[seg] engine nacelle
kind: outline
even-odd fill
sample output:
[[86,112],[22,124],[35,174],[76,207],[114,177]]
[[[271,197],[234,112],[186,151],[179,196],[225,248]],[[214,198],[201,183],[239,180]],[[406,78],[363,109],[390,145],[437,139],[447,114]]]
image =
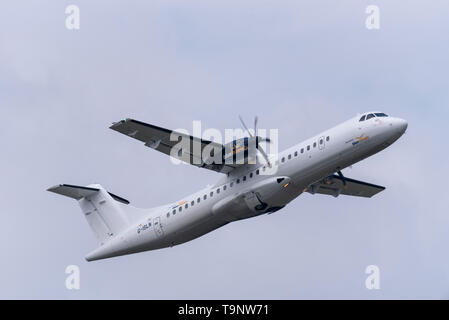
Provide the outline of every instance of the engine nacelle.
[[[287,189],[291,182],[290,178],[286,176],[278,176],[276,177],[269,178],[253,185],[248,193],[247,192],[248,196],[245,196],[245,200],[250,208],[251,210],[255,210],[257,211],[266,209],[268,207],[275,206],[284,205],[283,200],[282,193],[287,191]],[[257,201],[260,205],[254,205]],[[264,208],[264,204],[266,205]]]
[[232,142],[225,144],[223,152],[223,159],[224,163],[235,164],[256,164],[257,144],[257,137],[245,137],[240,139],[234,140]]
[[291,178],[285,176],[279,176],[266,179],[255,184],[248,189],[233,195],[231,195],[221,200],[213,206],[212,210],[213,214],[222,216],[225,221],[234,221],[251,217],[266,213],[270,213],[278,210],[284,206],[291,200],[290,191]]

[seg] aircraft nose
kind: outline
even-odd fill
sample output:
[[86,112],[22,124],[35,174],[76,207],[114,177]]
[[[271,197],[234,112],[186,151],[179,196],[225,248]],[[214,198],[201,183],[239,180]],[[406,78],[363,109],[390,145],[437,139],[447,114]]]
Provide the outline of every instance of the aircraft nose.
[[406,130],[408,126],[408,122],[406,120],[399,118],[392,118],[390,124],[394,133],[397,134],[402,135]]
[[397,124],[398,130],[402,133],[404,133],[406,130],[408,126],[408,122],[406,120],[398,118],[397,120]]

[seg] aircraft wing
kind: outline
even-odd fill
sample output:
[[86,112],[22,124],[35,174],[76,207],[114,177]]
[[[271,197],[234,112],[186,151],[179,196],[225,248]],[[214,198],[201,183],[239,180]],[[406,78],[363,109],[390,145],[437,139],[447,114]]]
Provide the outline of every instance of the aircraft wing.
[[339,196],[340,194],[345,195],[353,196],[366,197],[370,198],[380,192],[386,189],[385,187],[352,179],[348,178],[343,179],[337,175],[331,175],[315,183],[308,187],[305,191],[314,194],[322,194],[331,195],[335,197]]
[[[224,155],[224,146],[221,144],[191,136],[178,132],[132,119],[126,119],[112,124],[110,128],[116,131],[143,142],[147,146],[168,155],[190,164],[218,172],[227,173],[234,169],[236,165],[226,164],[222,160],[218,165],[214,162],[210,163],[206,161],[200,156],[205,148],[208,147],[208,150],[221,150]],[[186,145],[181,145],[179,141],[190,142]]]

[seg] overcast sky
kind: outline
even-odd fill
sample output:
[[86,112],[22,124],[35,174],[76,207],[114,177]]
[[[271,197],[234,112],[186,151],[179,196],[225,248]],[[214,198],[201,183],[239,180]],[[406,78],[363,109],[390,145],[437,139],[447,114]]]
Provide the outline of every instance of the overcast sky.
[[[42,299],[119,298],[154,299],[245,298],[284,299],[307,298],[440,298],[449,299],[449,215],[447,201],[448,154],[446,137],[449,114],[449,5],[447,1],[322,0],[298,1],[167,1],[10,1],[0,3],[0,149],[1,196],[0,251],[0,298],[38,298]],[[172,248],[88,263],[83,257],[98,245],[75,201],[44,191],[57,183],[80,184],[101,183],[105,188],[130,200],[136,207],[151,207],[175,201],[221,178],[219,174],[187,165],[174,166],[169,158],[107,128],[112,122],[129,117],[164,127],[192,129],[192,120],[201,120],[204,128],[239,128],[238,113],[250,122],[258,114],[261,128],[279,128],[280,149],[284,149],[360,113],[375,109],[409,120],[407,133],[390,148],[344,171],[346,176],[386,186],[386,190],[372,199],[302,195],[281,211],[228,225],[191,242]],[[65,289],[65,267],[74,264],[81,269],[81,290]],[[373,264],[380,267],[381,290],[365,289],[365,267]],[[71,3],[80,6],[80,30],[67,30],[65,8]],[[372,3],[380,7],[380,30],[367,30],[365,8]]]

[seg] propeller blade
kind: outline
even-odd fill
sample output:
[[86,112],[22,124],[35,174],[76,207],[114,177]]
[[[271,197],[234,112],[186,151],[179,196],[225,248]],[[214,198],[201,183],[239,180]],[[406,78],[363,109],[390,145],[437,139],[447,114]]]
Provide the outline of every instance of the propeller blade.
[[249,135],[250,137],[254,137],[253,136],[244,122],[241,116],[239,114],[239,118],[240,120],[242,125]]
[[266,153],[263,149],[264,148],[259,147],[257,148],[258,150],[262,155],[266,161],[269,167],[271,167],[271,164],[268,157]]
[[259,117],[255,116],[254,125],[254,133],[256,137],[257,135],[257,131],[258,133],[257,128],[258,118]]
[[258,141],[260,142],[264,141],[270,143],[271,143],[271,139],[269,138],[262,137],[258,137]]
[[246,125],[242,117],[239,114],[239,118],[241,123],[243,127],[251,138],[255,138],[256,144],[256,149],[261,153],[263,157],[266,161],[269,167],[271,167],[271,164],[269,160],[268,156],[261,146],[259,146],[259,141],[265,141],[269,143],[272,141],[268,138],[259,137],[257,134],[258,117],[256,116],[255,115],[254,124],[254,135],[252,134]]

